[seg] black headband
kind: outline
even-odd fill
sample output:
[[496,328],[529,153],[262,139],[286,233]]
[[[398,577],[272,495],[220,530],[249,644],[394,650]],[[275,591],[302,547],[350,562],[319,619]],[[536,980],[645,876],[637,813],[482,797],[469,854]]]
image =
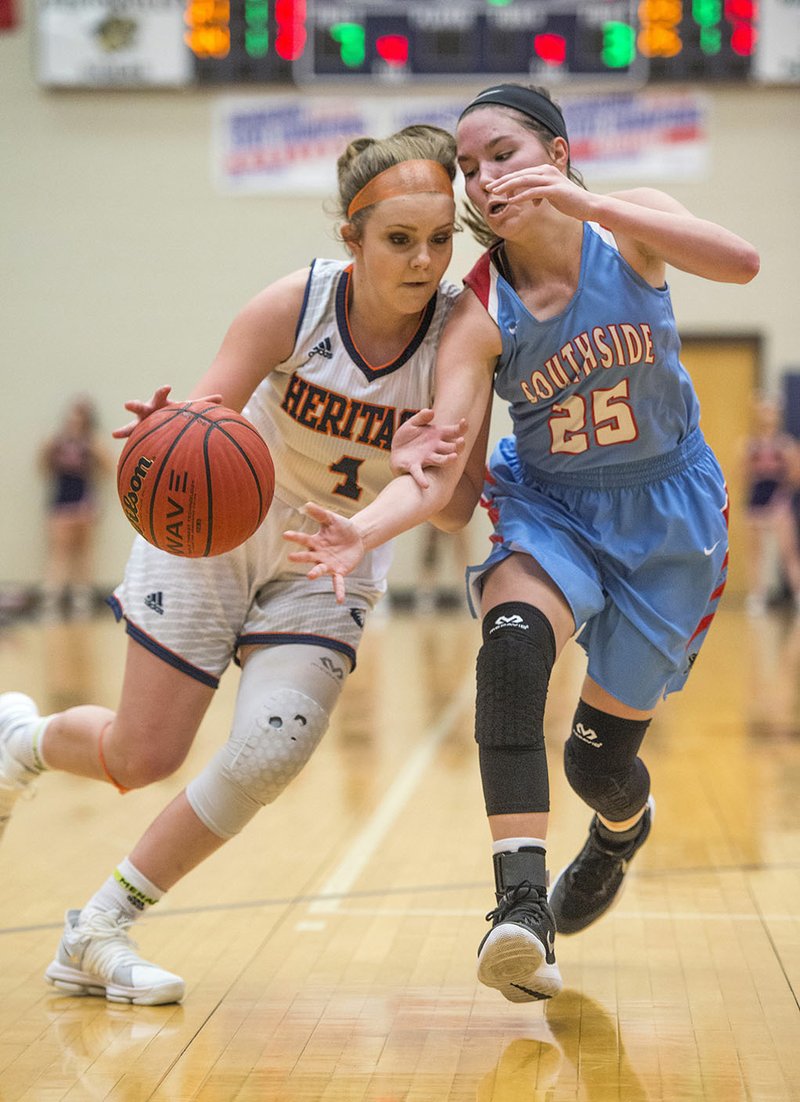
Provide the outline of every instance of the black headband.
[[504,106],[517,110],[546,127],[553,135],[569,141],[565,122],[561,110],[549,99],[533,89],[516,84],[501,84],[489,88],[479,93],[461,113],[459,120],[472,109],[482,106]]

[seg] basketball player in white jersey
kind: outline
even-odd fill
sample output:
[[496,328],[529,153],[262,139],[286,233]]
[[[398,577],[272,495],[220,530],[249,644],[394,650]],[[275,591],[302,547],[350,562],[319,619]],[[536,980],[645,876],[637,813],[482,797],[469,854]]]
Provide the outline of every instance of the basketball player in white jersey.
[[[83,909],[68,911],[63,938],[46,978],[64,991],[141,1004],[174,1003],[185,994],[182,978],[136,956],[127,932],[132,923],[183,876],[233,836],[298,773],[319,743],[355,658],[367,615],[384,591],[389,558],[381,549],[349,577],[344,605],[336,602],[325,577],[310,587],[303,566],[290,563],[283,530],[317,526],[297,510],[310,498],[349,515],[373,499],[391,478],[390,455],[394,430],[432,403],[435,354],[440,332],[458,292],[442,279],[453,252],[455,149],[451,136],[438,128],[419,125],[380,141],[364,138],[351,143],[338,162],[341,235],[351,260],[319,260],[265,288],[234,320],[212,365],[189,397],[213,394],[251,419],[267,440],[276,465],[275,499],[265,523],[242,547],[212,559],[174,558],[137,537],[125,576],[110,602],[130,637],[119,709],[88,705],[40,718],[33,700],[15,691],[0,696],[0,831],[18,795],[43,770],[61,770],[109,783],[123,792],[166,777],[183,763],[222,674],[232,659],[243,667],[230,736],[213,760],[158,817]],[[138,421],[166,402],[169,388],[163,386],[150,401],[126,404],[137,417],[115,435],[126,436]],[[458,490],[477,499],[482,481],[484,441]],[[449,463],[463,444],[461,424],[441,432],[439,462]]]

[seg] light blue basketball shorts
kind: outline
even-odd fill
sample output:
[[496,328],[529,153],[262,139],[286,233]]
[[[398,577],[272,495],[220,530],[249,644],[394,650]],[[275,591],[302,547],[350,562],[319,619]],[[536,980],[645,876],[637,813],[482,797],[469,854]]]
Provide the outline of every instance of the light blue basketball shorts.
[[588,656],[588,675],[616,699],[638,710],[650,710],[663,697],[683,687],[709,629],[725,585],[728,561],[728,500],[724,478],[717,461],[698,428],[672,452],[653,459],[601,468],[558,482],[522,466],[512,436],[500,440],[490,460],[483,500],[494,525],[493,548],[485,562],[467,569],[468,596],[473,615],[479,615],[482,580],[487,571],[515,551],[533,557],[558,586],[573,612],[579,642]]

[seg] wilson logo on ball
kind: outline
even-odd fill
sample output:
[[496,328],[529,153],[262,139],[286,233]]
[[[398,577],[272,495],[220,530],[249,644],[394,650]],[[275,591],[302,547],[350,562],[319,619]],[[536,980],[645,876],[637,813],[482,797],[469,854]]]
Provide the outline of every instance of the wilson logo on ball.
[[164,406],[140,422],[127,440],[120,457],[117,474],[118,492],[125,516],[137,532],[157,548],[180,557],[207,557],[231,551],[251,536],[263,522],[274,494],[274,466],[266,443],[248,419],[231,409],[206,402],[195,401]]
[[139,497],[147,471],[152,467],[152,460],[141,455],[131,475],[127,492],[120,498],[126,517],[137,531],[141,534],[142,530],[139,515]]

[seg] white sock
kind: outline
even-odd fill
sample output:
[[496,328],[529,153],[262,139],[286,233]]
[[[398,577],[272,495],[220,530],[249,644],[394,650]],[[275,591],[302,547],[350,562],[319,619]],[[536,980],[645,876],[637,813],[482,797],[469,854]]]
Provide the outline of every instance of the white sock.
[[131,919],[136,919],[147,909],[161,899],[165,893],[145,877],[126,857],[117,867],[109,878],[84,906],[83,911],[95,910],[120,912]]
[[546,851],[546,840],[537,838],[517,837],[511,837],[493,841],[492,848],[493,855],[502,853],[515,852],[519,851],[522,847],[536,847]]
[[53,716],[47,716],[20,723],[10,732],[6,745],[11,755],[30,772],[38,774],[44,771],[48,768],[43,756],[41,746],[44,732]]

